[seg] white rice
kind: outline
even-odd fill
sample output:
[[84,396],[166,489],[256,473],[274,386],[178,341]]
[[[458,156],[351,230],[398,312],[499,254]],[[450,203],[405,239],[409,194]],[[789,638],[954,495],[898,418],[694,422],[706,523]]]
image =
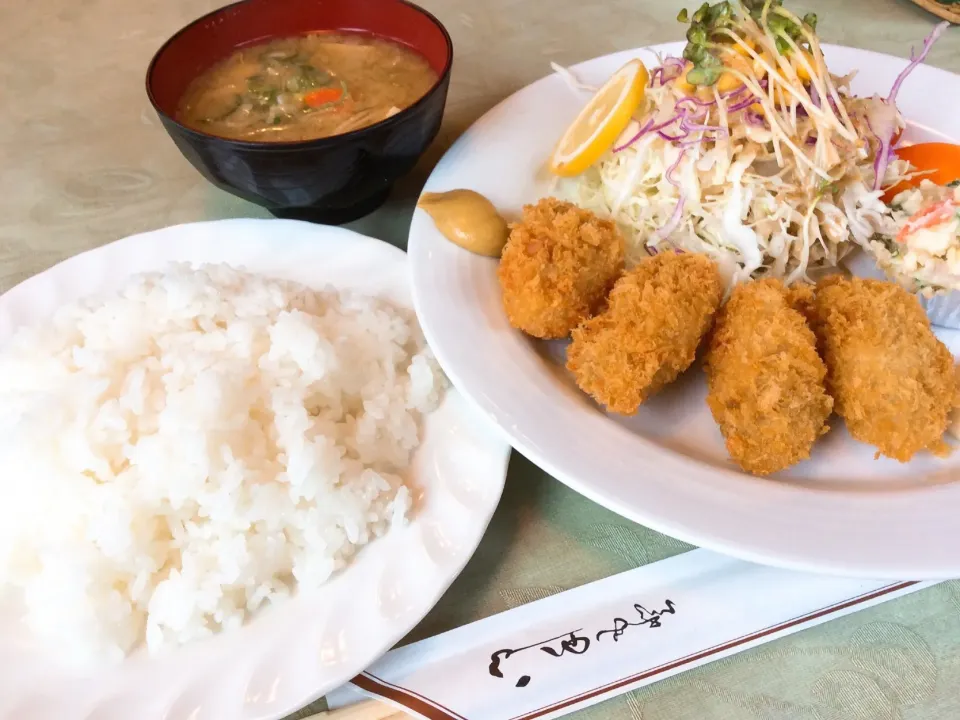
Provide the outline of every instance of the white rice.
[[22,590],[27,622],[35,634],[82,662],[120,659],[144,641],[152,653],[241,625],[251,612],[296,590],[320,586],[365,544],[404,520],[412,499],[402,477],[418,444],[418,417],[437,406],[444,383],[410,313],[373,298],[327,290],[318,293],[283,281],[262,278],[221,265],[195,269],[185,266],[134,278],[119,294],[63,307],[46,326],[20,332],[0,357],[0,587]]

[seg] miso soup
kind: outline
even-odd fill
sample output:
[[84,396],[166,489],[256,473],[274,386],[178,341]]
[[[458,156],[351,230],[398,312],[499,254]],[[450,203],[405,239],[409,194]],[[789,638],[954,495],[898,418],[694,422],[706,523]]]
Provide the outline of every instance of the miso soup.
[[279,39],[243,48],[207,70],[191,83],[180,102],[176,118],[185,125],[217,136],[250,141],[302,141],[341,134],[375,124],[414,104],[436,83],[438,77],[425,58],[413,50],[392,41],[368,35],[331,32]]

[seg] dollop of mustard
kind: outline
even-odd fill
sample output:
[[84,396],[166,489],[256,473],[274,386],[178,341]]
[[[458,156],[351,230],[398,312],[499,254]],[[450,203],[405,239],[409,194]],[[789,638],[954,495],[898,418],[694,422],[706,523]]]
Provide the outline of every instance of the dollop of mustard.
[[473,190],[457,189],[449,191],[436,193],[424,192],[417,205],[430,215],[439,231],[450,241],[469,251],[483,256],[496,257],[500,256],[509,234],[509,228],[506,222],[489,199]]

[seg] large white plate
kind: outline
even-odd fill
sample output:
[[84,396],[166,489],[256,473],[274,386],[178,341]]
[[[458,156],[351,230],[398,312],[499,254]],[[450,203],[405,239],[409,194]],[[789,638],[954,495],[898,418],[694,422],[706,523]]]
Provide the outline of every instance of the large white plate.
[[[0,611],[0,719],[9,720],[261,720],[285,716],[351,678],[399,640],[426,614],[461,570],[477,546],[501,495],[510,447],[458,393],[451,390],[440,408],[426,419],[422,444],[415,455],[412,479],[422,490],[421,504],[411,523],[366,547],[349,567],[319,590],[266,610],[241,630],[188,646],[156,660],[137,653],[116,668],[83,677],[58,665],[55,657],[37,648],[23,630],[11,605]],[[48,317],[57,306],[85,295],[117,288],[132,273],[159,269],[171,261],[223,262],[319,288],[327,284],[369,292],[410,307],[409,270],[403,251],[346,230],[278,220],[231,220],[178,226],[134,236],[72,258],[27,281],[0,297],[0,346],[15,328]]]
[[[535,343],[509,327],[500,303],[495,261],[471,255],[443,239],[423,211],[412,222],[408,251],[412,263],[415,305],[428,339],[453,383],[492,417],[520,452],[578,492],[626,517],[687,541],[756,562],[852,575],[904,578],[960,577],[960,453],[945,462],[926,457],[904,465],[885,459],[874,461],[872,448],[853,441],[840,424],[815,448],[814,458],[772,479],[758,479],[739,472],[730,461],[704,400],[707,389],[698,368],[627,419],[608,417],[579,392],[561,364],[562,345]],[[586,101],[556,76],[547,77],[516,93],[484,116],[446,154],[428,181],[426,191],[468,187],[488,196],[510,218],[524,205],[550,193],[549,181],[540,168],[557,138]],[[960,76],[921,66],[903,86],[898,103],[912,122],[905,139],[955,139],[960,131]],[[834,46],[825,50],[830,69],[838,73],[860,68],[852,87],[857,94],[887,93],[906,61],[876,53]],[[675,43],[597,58],[573,68],[583,81],[597,86],[631,57],[652,58],[650,50],[679,54],[683,45]],[[941,336],[956,350],[960,347],[958,332]]]

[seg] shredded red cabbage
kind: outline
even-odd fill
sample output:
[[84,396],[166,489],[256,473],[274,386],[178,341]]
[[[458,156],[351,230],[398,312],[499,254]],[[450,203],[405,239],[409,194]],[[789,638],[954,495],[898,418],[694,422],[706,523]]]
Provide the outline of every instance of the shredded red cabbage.
[[744,100],[741,100],[733,104],[727,108],[727,112],[733,113],[748,108],[752,105],[757,101],[755,97],[752,96]]
[[682,110],[682,106],[689,103],[693,105],[695,110],[699,111],[700,110],[715,105],[715,101],[705,101],[693,96],[685,96],[676,102],[675,107]]
[[898,76],[895,81],[887,98],[886,102],[894,105],[896,97],[903,82],[912,71],[925,60],[935,42],[950,24],[949,22],[945,21],[938,24],[934,29],[924,40],[921,52],[915,56],[913,48],[911,48],[910,58],[911,62],[908,65]]
[[[653,127],[653,120],[651,119],[644,125],[640,129],[635,135],[622,145],[616,146],[611,150],[614,152],[619,152],[631,146],[642,137],[653,130],[660,129]],[[675,120],[675,118],[662,125],[663,128]]]
[[[677,204],[671,216],[665,224],[651,235],[647,242],[648,253],[651,245],[655,245],[668,237],[676,228],[680,222],[685,204],[685,196],[681,189]],[[678,155],[677,159],[667,170],[664,175],[665,179],[673,186],[680,190],[680,185],[673,176],[686,154],[686,150],[682,150]]]
[[[660,137],[671,142],[677,142],[685,140],[694,132],[713,133],[720,135],[728,135],[728,131],[723,127],[698,124],[691,121],[698,113],[690,117],[684,109],[667,121],[655,125],[650,121],[641,127],[639,131],[624,144],[613,148],[613,152],[619,152],[631,146],[644,136],[655,131]],[[674,135],[663,131],[679,120],[679,135]],[[702,142],[699,138],[695,143]]]
[[681,121],[680,129],[688,133],[695,132],[710,132],[725,136],[729,134],[728,129],[718,126],[714,126],[691,123],[689,117],[683,114]]
[[[810,88],[810,95],[813,105],[818,109],[822,107],[822,100],[815,85],[811,83]],[[839,110],[835,100],[832,96],[828,96],[828,102],[830,106],[835,113],[839,113]]]
[[664,176],[671,185],[679,189],[679,183],[674,179],[673,174],[678,168],[685,156],[685,151],[681,151],[675,161],[667,170]]
[[885,103],[879,98],[875,98],[879,106],[873,116],[873,121],[871,121],[871,113],[867,113],[865,120],[868,130],[873,134],[877,141],[878,147],[874,157],[873,167],[875,175],[873,190],[879,190],[882,186],[889,160],[889,149],[894,130],[894,116],[896,112],[895,107]]
[[[693,104],[696,108],[701,109],[711,107],[716,105],[716,100],[702,100],[694,96],[685,96],[676,102],[676,107],[679,108],[684,104],[688,103]],[[746,86],[741,86],[737,89],[721,95],[721,99],[726,100],[732,99],[738,96],[747,90]]]
[[683,61],[678,58],[668,57],[664,59],[663,64],[655,69],[651,76],[651,88],[655,79],[659,79],[659,84],[662,86],[676,79],[682,74],[685,67]]
[[[664,66],[658,66],[651,72],[649,86],[651,88],[658,84],[662,87],[676,78],[681,74],[679,72],[675,72],[675,68]],[[669,75],[670,72],[674,72],[674,74]]]
[[765,127],[766,123],[764,117],[754,110],[748,109],[744,115],[746,122],[752,125],[757,126]]
[[871,124],[869,116],[867,120],[867,125],[877,138],[879,142],[879,147],[874,159],[875,180],[873,190],[880,190],[892,155],[892,141],[896,128],[896,99],[903,82],[912,71],[925,60],[935,42],[950,24],[942,21],[924,40],[922,50],[917,55],[911,47],[910,62],[907,66],[897,77],[886,100],[877,99],[881,106],[875,114],[875,122]]
[[685,195],[681,193],[677,204],[671,216],[668,220],[666,224],[653,233],[647,241],[648,245],[655,245],[668,237],[676,229],[680,222],[685,204]]
[[657,132],[661,138],[670,142],[678,142],[685,139],[689,136],[689,132],[685,132],[684,134],[680,135],[671,135],[661,130]]

